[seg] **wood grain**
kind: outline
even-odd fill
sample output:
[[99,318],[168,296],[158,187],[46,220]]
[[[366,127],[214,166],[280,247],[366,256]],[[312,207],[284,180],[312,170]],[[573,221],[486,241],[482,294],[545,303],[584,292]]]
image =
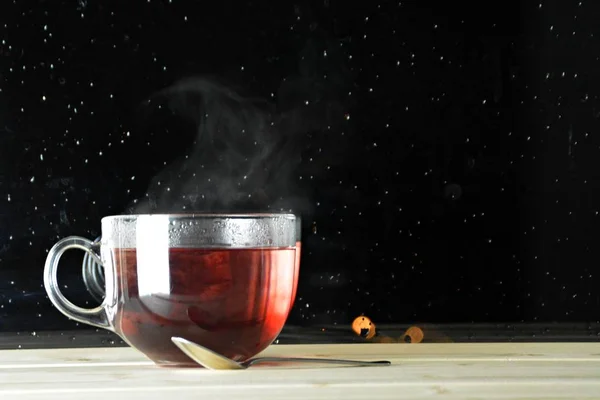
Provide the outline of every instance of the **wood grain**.
[[385,359],[392,361],[393,366],[360,368],[352,367],[292,365],[258,365],[244,371],[212,371],[201,369],[167,369],[157,367],[131,348],[95,348],[32,350],[5,350],[0,352],[0,399],[94,399],[119,398],[151,400],[174,396],[181,400],[210,396],[214,398],[275,399],[366,399],[416,399],[430,397],[442,399],[574,399],[600,399],[600,343],[441,343],[437,344],[349,344],[327,345],[279,345],[268,348],[262,355],[328,357],[370,360]]

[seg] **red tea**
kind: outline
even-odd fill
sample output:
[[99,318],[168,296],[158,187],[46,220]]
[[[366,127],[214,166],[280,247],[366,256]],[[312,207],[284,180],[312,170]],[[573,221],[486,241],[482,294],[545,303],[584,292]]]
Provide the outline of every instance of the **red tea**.
[[169,339],[173,336],[180,336],[200,344],[235,360],[244,360],[263,350],[278,336],[293,304],[298,280],[300,249],[288,248],[230,249],[162,248],[158,246],[154,249],[112,249],[112,259],[115,265],[118,308],[114,320],[115,329],[129,344],[142,352],[159,365],[170,366],[197,366],[194,362],[181,352]]

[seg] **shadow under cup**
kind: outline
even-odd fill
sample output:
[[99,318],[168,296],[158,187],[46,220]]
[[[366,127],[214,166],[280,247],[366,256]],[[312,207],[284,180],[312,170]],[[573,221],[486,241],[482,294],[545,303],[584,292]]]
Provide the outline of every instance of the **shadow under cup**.
[[85,310],[71,304],[60,294],[56,280],[56,267],[61,254],[69,248],[80,248],[93,253],[93,243],[78,237],[67,238],[56,244],[49,254],[46,264],[44,280],[50,299],[64,315],[82,322],[112,330],[118,334],[129,344],[161,366],[198,366],[171,342],[171,337],[179,336],[195,342],[235,360],[244,360],[257,354],[273,342],[283,327],[294,302],[298,280],[300,253],[300,222],[298,217],[288,214],[253,214],[247,215],[148,215],[107,217],[102,220],[102,240],[99,261],[105,266],[106,294],[102,307],[92,310]]

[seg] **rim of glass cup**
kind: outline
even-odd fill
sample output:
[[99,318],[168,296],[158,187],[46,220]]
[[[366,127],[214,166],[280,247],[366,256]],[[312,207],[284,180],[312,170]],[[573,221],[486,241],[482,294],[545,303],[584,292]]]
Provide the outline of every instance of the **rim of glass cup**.
[[[301,217],[290,213],[188,213],[160,214],[149,214],[114,215],[102,218],[102,238],[100,244],[107,247],[136,248],[143,242],[160,242],[165,241],[169,247],[242,248],[275,248],[294,247],[301,239]],[[166,231],[167,223],[170,227]]]
[[102,220],[107,219],[133,219],[141,217],[156,216],[164,216],[175,219],[194,218],[227,218],[236,219],[253,218],[264,219],[277,217],[278,218],[284,217],[285,218],[300,218],[300,216],[296,214],[287,212],[276,213],[223,213],[212,212],[208,213],[159,213],[137,214],[133,214],[111,215],[103,217]]

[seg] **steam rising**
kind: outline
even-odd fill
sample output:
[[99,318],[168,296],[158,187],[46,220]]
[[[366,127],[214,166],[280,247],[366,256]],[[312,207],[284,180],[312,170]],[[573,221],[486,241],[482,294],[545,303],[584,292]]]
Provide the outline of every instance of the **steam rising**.
[[[298,168],[302,160],[301,155],[302,146],[309,133],[322,130],[338,121],[343,121],[344,109],[336,101],[314,107],[304,101],[300,103],[290,90],[280,91],[279,96],[285,103],[274,104],[265,100],[244,96],[238,91],[213,79],[205,77],[195,77],[180,81],[153,96],[148,103],[147,108],[161,108],[165,106],[175,115],[192,123],[195,130],[191,148],[181,148],[182,156],[168,166],[152,179],[144,197],[134,202],[127,211],[131,213],[211,212],[306,211],[310,206],[309,196],[298,184]],[[145,160],[149,164],[157,160]]]

